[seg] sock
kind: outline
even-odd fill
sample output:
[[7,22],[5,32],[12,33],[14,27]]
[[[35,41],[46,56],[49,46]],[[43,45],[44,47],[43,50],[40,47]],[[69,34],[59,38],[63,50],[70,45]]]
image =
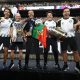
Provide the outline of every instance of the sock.
[[13,60],[11,60],[11,63],[13,63]]
[[19,64],[21,64],[21,60],[19,60]]
[[64,65],[67,65],[67,62],[64,62]]
[[76,62],[76,66],[79,66],[79,62]]
[[57,66],[59,64],[56,60],[55,63]]
[[7,62],[3,62],[3,65],[7,64],[5,63]]

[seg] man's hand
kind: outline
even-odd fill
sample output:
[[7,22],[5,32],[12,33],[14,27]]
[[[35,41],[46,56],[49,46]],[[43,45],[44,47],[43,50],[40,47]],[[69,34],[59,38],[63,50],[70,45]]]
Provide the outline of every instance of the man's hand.
[[0,21],[0,23],[4,21],[5,21],[4,17],[2,17]]
[[27,32],[26,35],[27,36],[31,36],[32,35],[31,32]]
[[75,24],[74,25],[74,29],[76,29],[79,25],[80,27],[80,21],[79,21]]
[[13,43],[14,42],[16,41],[16,37],[12,37],[11,39]]

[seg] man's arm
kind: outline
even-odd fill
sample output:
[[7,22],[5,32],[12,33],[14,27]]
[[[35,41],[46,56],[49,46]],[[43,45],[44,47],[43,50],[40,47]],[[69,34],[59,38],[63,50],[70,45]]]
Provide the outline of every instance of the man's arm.
[[74,21],[73,25],[74,24],[73,26],[76,31],[77,26],[79,25],[78,21],[74,18],[72,18]]

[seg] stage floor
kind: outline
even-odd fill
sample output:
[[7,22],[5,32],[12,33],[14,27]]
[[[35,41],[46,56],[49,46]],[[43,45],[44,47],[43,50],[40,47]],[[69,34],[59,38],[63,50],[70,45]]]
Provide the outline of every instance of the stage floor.
[[[75,80],[80,80],[80,73],[78,73],[74,70],[75,66],[75,63],[72,61],[68,61],[68,64],[70,69],[66,72],[59,70],[55,69],[55,65],[54,61],[48,61],[47,68],[45,71],[43,68],[42,69],[38,69],[36,68],[36,64],[35,60],[30,60],[29,63],[29,67],[26,71],[25,69],[19,70],[18,67],[17,63],[18,65],[18,61],[16,58],[14,61],[15,65],[13,69],[12,70],[8,70],[10,69],[6,68],[6,70],[3,70],[3,64],[2,66],[3,62],[3,59],[0,59],[0,75],[2,79],[3,80],[3,79],[7,80],[5,79],[12,80],[34,80],[32,79],[37,80],[72,80],[70,79]],[[61,69],[63,65],[63,61],[59,61],[59,62]],[[9,66],[10,62],[10,59],[8,59],[7,63],[7,67]],[[41,62],[40,62],[42,67],[43,67],[43,60],[41,60]],[[22,60],[22,66],[24,66],[24,60]]]

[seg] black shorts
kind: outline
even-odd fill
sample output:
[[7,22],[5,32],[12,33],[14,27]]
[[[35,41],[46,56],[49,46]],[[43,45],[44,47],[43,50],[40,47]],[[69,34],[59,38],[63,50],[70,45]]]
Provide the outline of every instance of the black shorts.
[[10,44],[10,37],[0,37],[0,44],[3,43],[3,46],[9,48]]
[[15,50],[16,47],[18,47],[20,51],[21,50],[23,49],[23,42],[12,42],[11,45],[11,50]]
[[67,39],[66,37],[63,41],[62,43],[61,41],[61,51],[65,51],[68,50],[68,45],[70,47],[71,51],[77,51],[77,45],[75,37],[68,37]]

